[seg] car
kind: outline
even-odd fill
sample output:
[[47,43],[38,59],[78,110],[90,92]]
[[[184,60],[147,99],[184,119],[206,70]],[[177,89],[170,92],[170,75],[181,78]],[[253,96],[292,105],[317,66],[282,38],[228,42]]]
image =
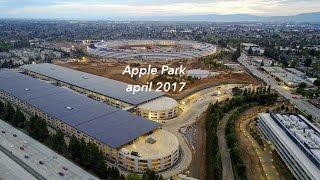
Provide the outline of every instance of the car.
[[27,141],[23,141],[24,144],[28,144],[28,142]]
[[24,146],[23,148],[21,145],[20,150],[24,150]]
[[294,99],[299,99],[299,96],[293,96]]
[[1,131],[4,135],[5,131],[4,130]]
[[17,137],[17,135],[15,134],[13,134],[13,137]]
[[131,155],[134,156],[140,157],[141,156],[140,153],[136,152],[137,151],[133,151],[132,150]]
[[23,156],[27,159],[29,159],[29,156],[27,155]]
[[57,173],[61,176],[64,176],[64,173],[62,172]]
[[68,168],[64,166],[63,167],[62,169],[66,171],[68,170]]
[[10,145],[10,148],[14,148],[14,145]]
[[44,163],[44,162],[40,160],[39,163],[39,164],[43,165]]

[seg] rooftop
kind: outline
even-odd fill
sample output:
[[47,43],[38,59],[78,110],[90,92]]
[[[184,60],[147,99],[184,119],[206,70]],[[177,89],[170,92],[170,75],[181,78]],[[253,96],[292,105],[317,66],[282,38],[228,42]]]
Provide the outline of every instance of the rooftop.
[[113,148],[117,148],[130,142],[142,135],[160,127],[160,124],[154,122],[122,110],[91,99],[85,96],[67,89],[55,86],[50,84],[10,70],[0,70],[0,90],[5,92],[23,101],[45,113],[58,119],[93,138]]
[[71,69],[56,65],[45,63],[40,64],[26,65],[21,66],[21,69],[27,70],[50,78],[70,84],[99,94],[116,99],[120,101],[128,103],[132,105],[138,105],[162,96],[165,94],[161,92],[151,91],[146,92],[146,91],[137,92],[134,94],[125,90],[129,84],[118,81],[87,73]]
[[174,108],[178,106],[178,105],[177,101],[169,97],[162,97],[157,99],[156,99],[146,103],[139,106],[139,108],[146,109],[153,111],[169,110]]
[[302,116],[295,114],[287,114],[261,113],[260,116],[264,118],[266,123],[272,128],[273,133],[275,133],[279,140],[285,145],[292,155],[296,157],[296,161],[308,169],[312,173],[318,177],[320,176],[320,140],[320,136],[319,129]]
[[139,154],[141,159],[158,159],[162,157],[168,156],[172,153],[178,149],[179,145],[178,139],[171,133],[167,131],[163,130],[158,130],[148,136],[142,136],[138,139],[132,144],[126,146],[121,149],[122,152],[126,152],[131,153],[132,151],[140,153]]

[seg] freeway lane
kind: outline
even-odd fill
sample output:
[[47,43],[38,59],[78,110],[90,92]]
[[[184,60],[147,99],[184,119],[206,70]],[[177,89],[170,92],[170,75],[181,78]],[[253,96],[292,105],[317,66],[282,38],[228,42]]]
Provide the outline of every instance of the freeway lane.
[[278,85],[278,82],[273,79],[266,74],[257,69],[257,67],[251,65],[246,62],[247,61],[247,57],[246,55],[242,53],[240,57],[238,58],[238,62],[247,68],[252,74],[261,79],[266,83],[271,86],[271,88],[275,90],[281,95],[287,99],[293,104],[301,111],[306,113],[312,115],[313,118],[315,118],[317,122],[320,122],[320,109],[319,109],[304,99],[294,99],[292,94],[282,86]]
[[[38,173],[41,179],[62,179],[89,180],[98,179],[82,169],[68,160],[27,135],[13,127],[4,121],[0,120],[0,146],[4,148],[9,152],[17,159],[22,162],[26,170],[30,168]],[[59,175],[59,171],[63,173],[63,175]],[[42,164],[39,162],[42,161]]]
[[33,176],[27,171],[13,160],[11,158],[1,151],[0,152],[0,179],[9,180],[21,180],[26,179],[31,180],[35,180],[37,179]]

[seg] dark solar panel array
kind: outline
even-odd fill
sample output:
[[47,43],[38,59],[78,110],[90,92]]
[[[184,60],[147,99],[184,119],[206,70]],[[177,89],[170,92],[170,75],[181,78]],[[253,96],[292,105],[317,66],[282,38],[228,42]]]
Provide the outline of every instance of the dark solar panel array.
[[80,131],[113,148],[116,148],[128,143],[140,136],[153,130],[161,126],[159,124],[154,122],[122,110],[91,99],[85,96],[70,90],[70,89],[58,87],[50,84],[44,81],[38,80],[11,70],[3,69],[5,70],[0,70],[0,90],[12,95],[45,113],[62,121]]
[[129,84],[118,81],[102,77],[87,73],[55,65],[53,64],[43,63],[41,64],[37,64],[27,65],[21,66],[22,69],[34,72],[45,76],[60,81],[94,92],[128,103],[132,105],[138,105],[164,95],[164,93],[160,92],[151,91],[138,92],[134,94],[125,90]]

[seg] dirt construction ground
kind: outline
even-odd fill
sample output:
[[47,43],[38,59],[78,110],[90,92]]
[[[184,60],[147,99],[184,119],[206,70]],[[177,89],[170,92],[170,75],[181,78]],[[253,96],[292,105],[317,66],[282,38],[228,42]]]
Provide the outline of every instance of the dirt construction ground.
[[[176,78],[178,77],[173,77],[153,75],[145,75],[140,78],[132,78],[128,75],[122,75],[123,71],[128,64],[132,67],[147,67],[150,63],[151,67],[157,68],[161,68],[162,65],[166,64],[172,67],[178,67],[182,64],[186,69],[205,68],[200,65],[194,60],[179,62],[175,61],[170,63],[150,62],[146,63],[133,61],[124,62],[114,61],[109,62],[93,61],[93,60],[85,62],[69,62],[60,60],[62,61],[55,61],[54,63],[58,65],[89,73],[124,82],[131,84],[136,84],[141,85],[145,84],[150,81],[159,82],[166,82],[164,81],[173,82],[187,82],[186,86],[180,93],[179,91],[173,92],[171,91],[167,93],[173,97],[173,98],[180,99],[197,91],[210,87],[216,86],[222,84],[261,84],[255,78],[245,72],[240,73],[238,72],[232,72],[231,70],[220,67],[214,69],[210,69],[211,72],[218,72],[219,75],[209,77],[201,80],[189,81],[184,77]],[[177,89],[180,88],[178,84]]]

